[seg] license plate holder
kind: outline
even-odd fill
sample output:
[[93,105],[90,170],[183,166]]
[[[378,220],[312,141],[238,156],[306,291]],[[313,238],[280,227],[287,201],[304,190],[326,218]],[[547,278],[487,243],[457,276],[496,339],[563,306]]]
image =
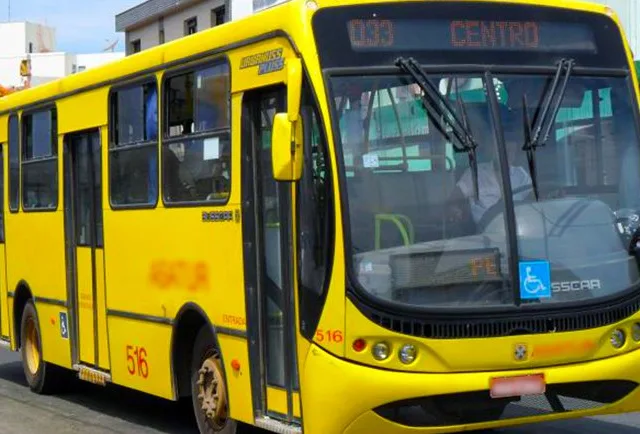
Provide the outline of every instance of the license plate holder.
[[490,379],[490,396],[493,398],[504,398],[544,394],[546,390],[546,383],[544,374],[534,374],[529,375],[506,377],[495,377]]

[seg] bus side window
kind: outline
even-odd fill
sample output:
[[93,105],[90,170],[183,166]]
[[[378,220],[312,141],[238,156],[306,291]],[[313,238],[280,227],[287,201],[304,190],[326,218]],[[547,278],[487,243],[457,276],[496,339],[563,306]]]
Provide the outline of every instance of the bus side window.
[[197,68],[168,77],[164,86],[165,116],[167,123],[164,128],[163,152],[163,196],[165,203],[175,204],[201,202],[220,202],[225,203],[230,193],[231,183],[230,105],[230,90],[229,67],[225,60]]
[[157,203],[158,183],[158,139],[157,86],[155,81],[119,89],[111,94],[110,145],[110,192],[112,206],[153,206]]
[[23,145],[22,150],[22,201],[24,210],[40,209],[55,210],[58,202],[57,151],[57,117],[55,108],[26,113],[22,118]]

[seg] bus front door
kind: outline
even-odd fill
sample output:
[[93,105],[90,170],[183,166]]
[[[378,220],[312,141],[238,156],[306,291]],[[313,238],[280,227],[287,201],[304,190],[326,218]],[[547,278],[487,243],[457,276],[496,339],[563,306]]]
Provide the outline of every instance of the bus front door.
[[265,428],[275,428],[271,423],[283,423],[289,428],[285,432],[297,432],[301,419],[295,336],[295,314],[293,289],[294,269],[291,231],[292,187],[290,183],[277,183],[273,177],[271,153],[271,127],[275,113],[285,110],[286,90],[283,86],[258,93],[245,94],[243,105],[242,136],[243,159],[242,168],[244,258],[251,368],[254,410],[257,415],[256,424]]
[[72,341],[72,357],[74,364],[96,368],[109,369],[106,333],[106,313],[104,299],[104,258],[102,212],[102,182],[101,143],[99,130],[68,135],[65,140],[64,161],[65,226],[67,253],[67,276],[70,305],[69,329]]

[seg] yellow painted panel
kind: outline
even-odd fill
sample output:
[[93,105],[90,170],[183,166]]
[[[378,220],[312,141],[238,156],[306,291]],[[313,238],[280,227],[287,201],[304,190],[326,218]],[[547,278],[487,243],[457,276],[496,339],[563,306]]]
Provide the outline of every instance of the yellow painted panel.
[[8,308],[7,286],[5,261],[6,257],[5,252],[5,245],[1,243],[0,248],[0,334],[3,336],[10,336],[9,314],[10,310]]
[[48,304],[41,302],[36,302],[36,309],[41,332],[42,340],[43,357],[45,361],[68,368],[72,367],[71,354],[70,339],[63,337],[60,321],[60,312],[66,313],[68,319],[68,311],[66,307],[59,306]]
[[298,392],[294,392],[292,395],[293,409],[293,416],[301,419],[300,397],[300,395]]
[[287,397],[287,393],[284,389],[267,386],[267,408],[269,411],[273,411],[283,415],[288,415]]
[[79,247],[76,249],[77,265],[78,310],[79,322],[79,352],[81,361],[91,364],[95,364],[95,340],[94,317],[93,285],[92,254],[91,249],[87,247]]
[[8,139],[8,120],[9,116],[8,115],[6,116],[0,116],[0,142],[5,143]]
[[[253,424],[254,420],[249,362],[247,342],[244,338],[219,334],[218,338],[225,365],[225,370],[227,377],[228,393],[230,404],[230,415],[233,419],[247,423]],[[240,367],[239,371],[235,371],[231,365],[234,360],[238,360]]]
[[17,214],[6,212],[5,216],[7,265],[8,291],[15,291],[20,281],[26,282],[35,297],[40,297],[63,301],[67,299],[64,228],[64,224],[61,199],[59,199],[58,212],[24,212]]
[[[109,105],[107,103],[109,89],[106,87],[98,89],[58,101],[57,105],[58,111],[58,134],[65,134],[71,132],[84,130],[101,126],[107,124],[108,112]],[[92,108],[87,111],[87,107]]]
[[97,249],[95,253],[96,257],[96,273],[97,295],[96,305],[97,311],[99,357],[98,366],[103,369],[108,370],[110,369],[110,362],[108,340],[106,305],[105,270],[104,269],[104,249]]
[[112,357],[111,362],[112,381],[117,384],[168,399],[173,399],[173,386],[171,373],[170,354],[172,328],[170,325],[147,322],[112,316],[108,316],[108,326],[110,333],[109,346]]

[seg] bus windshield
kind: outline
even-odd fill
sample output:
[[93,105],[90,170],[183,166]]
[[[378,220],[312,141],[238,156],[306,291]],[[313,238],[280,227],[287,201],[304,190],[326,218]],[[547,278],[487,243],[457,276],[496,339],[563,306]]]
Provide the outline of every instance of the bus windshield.
[[[532,120],[540,111],[554,74],[494,74],[492,88],[497,92],[501,125],[505,142],[517,237],[511,241],[507,235],[504,188],[495,130],[483,74],[429,74],[429,78],[465,122],[476,143],[477,173],[474,177],[468,151],[456,149],[429,115],[421,97],[423,92],[410,76],[402,73],[385,75],[332,77],[333,107],[339,128],[349,213],[353,273],[359,285],[373,295],[395,302],[433,306],[480,306],[511,305],[518,296],[523,303],[556,303],[605,297],[628,290],[639,282],[638,262],[630,243],[640,207],[640,156],[627,77],[574,76],[570,77],[547,142],[533,151],[532,165],[525,149],[526,129],[524,110]],[[521,284],[513,288],[509,244],[516,243]],[[538,199],[534,196],[532,180],[537,179]],[[477,181],[478,195],[473,192]]]

